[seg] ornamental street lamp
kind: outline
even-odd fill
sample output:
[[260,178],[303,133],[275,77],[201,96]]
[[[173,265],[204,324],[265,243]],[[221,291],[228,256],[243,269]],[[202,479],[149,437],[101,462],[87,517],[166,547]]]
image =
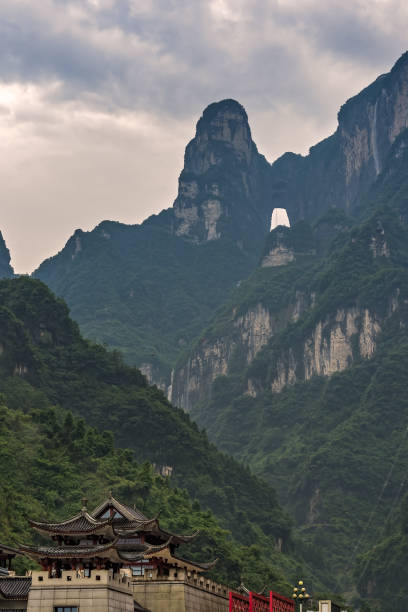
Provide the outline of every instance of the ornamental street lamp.
[[293,590],[292,598],[299,603],[299,612],[302,612],[303,608],[303,603],[305,603],[305,608],[307,607],[307,603],[310,597],[302,580],[299,580],[297,586],[294,587]]

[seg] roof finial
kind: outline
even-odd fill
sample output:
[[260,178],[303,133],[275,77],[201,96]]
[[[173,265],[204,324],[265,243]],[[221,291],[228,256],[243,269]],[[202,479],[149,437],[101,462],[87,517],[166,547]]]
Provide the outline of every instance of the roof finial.
[[82,497],[82,508],[81,510],[85,512],[87,510],[87,506],[88,500],[85,496],[83,499]]
[[109,495],[108,493],[109,499],[110,499],[114,498],[113,497],[112,491],[109,491]]

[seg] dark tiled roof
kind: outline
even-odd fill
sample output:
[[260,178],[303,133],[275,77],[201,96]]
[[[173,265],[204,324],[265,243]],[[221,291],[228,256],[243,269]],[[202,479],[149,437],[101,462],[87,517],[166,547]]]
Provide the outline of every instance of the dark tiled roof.
[[115,550],[116,540],[105,545],[87,546],[68,546],[52,547],[38,546],[40,547],[21,546],[21,552],[26,553],[30,556],[32,555],[36,557],[45,558],[47,557],[52,558],[73,558],[97,556],[114,548]]
[[182,563],[186,563],[192,565],[193,565],[203,570],[207,570],[211,569],[215,566],[219,559],[215,559],[214,561],[206,563],[199,563],[195,561],[188,560],[180,557],[177,557],[173,555],[173,559]]
[[72,535],[77,534],[89,534],[101,530],[110,525],[111,519],[102,520],[96,519],[83,509],[82,511],[73,517],[62,522],[57,523],[30,521],[31,526],[35,528],[36,530],[48,533],[63,534],[68,534]]
[[105,500],[98,506],[91,513],[93,517],[96,517],[102,513],[106,509],[111,506],[116,509],[116,511],[123,515],[127,519],[132,521],[133,520],[144,522],[148,522],[149,520],[139,509],[133,508],[121,503],[111,496]]
[[134,521],[129,521],[125,519],[117,519],[112,522],[114,533],[119,536],[130,536],[135,535],[140,532],[148,532],[159,537],[167,539],[171,537],[175,544],[187,543],[196,538],[200,531],[197,531],[192,534],[186,535],[179,535],[162,529],[157,518],[154,518],[144,522]]
[[159,545],[142,545],[144,549],[140,551],[134,550],[125,550],[121,549],[118,541],[117,547],[117,551],[118,555],[122,560],[130,562],[139,560],[145,557],[145,555],[151,555],[159,552],[167,548],[172,540],[168,540],[166,543]]
[[0,577],[0,593],[4,598],[9,599],[23,600],[28,598],[28,594],[31,584],[31,577]]
[[0,555],[2,555],[2,553],[9,555],[12,554],[16,555],[19,551],[17,549],[1,544],[0,545]]
[[150,519],[142,521],[140,520],[130,520],[126,518],[121,519],[113,519],[112,524],[114,528],[115,532],[125,532],[134,531],[134,532],[147,530],[149,527],[153,526],[158,523],[157,518]]

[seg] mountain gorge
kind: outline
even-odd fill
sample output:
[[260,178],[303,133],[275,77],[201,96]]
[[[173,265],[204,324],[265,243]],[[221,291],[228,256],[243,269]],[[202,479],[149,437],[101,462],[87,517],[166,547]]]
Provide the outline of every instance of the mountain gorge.
[[[287,572],[295,566],[289,554],[293,546],[320,585],[344,592],[349,600],[368,599],[375,610],[404,612],[404,593],[384,566],[383,557],[402,560],[407,545],[406,508],[408,335],[408,56],[406,52],[391,69],[340,108],[336,133],[310,149],[308,156],[286,153],[271,165],[257,151],[243,106],[230,99],[207,106],[187,147],[175,205],[135,227],[105,220],[90,232],[76,231],[61,252],[43,263],[34,274],[67,303],[84,336],[121,350],[127,363],[137,366],[158,388],[150,387],[138,370],[124,365],[119,355],[81,340],[61,301],[54,302],[40,282],[21,278],[0,287],[4,318],[14,338],[1,352],[7,380],[19,377],[44,392],[48,401],[85,418],[91,426],[113,430],[118,446],[131,448],[137,459],[173,467],[172,481],[209,509],[241,545],[259,544],[264,536],[274,549],[273,558]],[[269,229],[273,208],[286,208],[292,226]],[[190,418],[207,430],[210,440],[263,478],[257,481],[242,464],[217,451]],[[405,568],[398,567],[400,585],[408,578]],[[0,254],[9,266],[8,252],[0,245]],[[276,487],[281,508],[273,491],[264,481]],[[279,561],[278,547],[289,557]],[[289,514],[296,525],[291,531]]]
[[[112,488],[124,499],[155,515],[159,513],[170,528],[191,531],[202,529],[202,540],[194,544],[190,552],[196,556],[220,557],[220,562],[212,574],[217,580],[238,583],[243,574],[261,589],[265,581],[274,583],[288,592],[289,587],[285,578],[301,566],[294,556],[290,519],[278,504],[274,490],[233,459],[219,452],[181,410],[172,407],[156,387],[149,387],[140,371],[125,365],[119,355],[83,339],[62,301],[55,298],[41,282],[24,277],[0,282],[0,457],[2,465],[0,484],[2,491],[0,537],[10,543],[32,538],[26,518],[65,517],[76,512],[82,495],[88,496],[94,504]],[[164,465],[171,476],[161,477]]]
[[269,166],[252,141],[246,113],[242,106],[230,99],[207,107],[198,123],[196,135],[186,148],[185,166],[180,176],[178,195],[172,208],[148,219],[140,226],[131,226],[105,221],[91,232],[76,231],[59,254],[43,263],[34,275],[45,282],[68,302],[72,313],[86,336],[120,349],[129,363],[138,365],[149,379],[164,389],[169,386],[171,369],[178,355],[200,331],[232,286],[249,274],[256,264],[262,242],[268,233],[272,204],[269,194]]

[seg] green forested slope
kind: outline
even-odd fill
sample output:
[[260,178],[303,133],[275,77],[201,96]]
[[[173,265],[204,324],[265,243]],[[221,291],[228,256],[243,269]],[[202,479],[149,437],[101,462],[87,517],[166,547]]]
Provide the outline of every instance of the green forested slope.
[[[211,341],[237,334],[233,316],[243,314],[259,303],[277,317],[299,293],[308,293],[314,297],[302,315],[275,334],[248,366],[245,355],[231,359],[227,376],[217,377],[207,400],[193,406],[192,415],[209,433],[218,446],[248,463],[254,470],[276,486],[280,500],[293,516],[308,559],[315,567],[327,566],[335,583],[350,597],[371,599],[371,606],[384,612],[404,612],[404,585],[408,577],[403,560],[407,545],[405,525],[408,458],[408,403],[406,391],[408,384],[408,180],[405,136],[396,143],[390,161],[358,211],[358,216],[344,224],[326,253],[310,254],[284,267],[260,269],[238,287],[201,337]],[[347,368],[329,376],[313,376],[305,381],[307,368],[305,348],[323,320],[321,347],[329,346],[331,335],[347,312],[353,313],[358,331],[368,311],[380,330],[376,339],[367,333],[363,340],[376,343],[371,359],[361,355],[357,330],[350,340],[353,350]],[[271,386],[278,376],[278,364],[293,369],[296,380],[279,392],[272,392]],[[248,394],[248,380],[252,391]]]
[[[23,278],[0,281],[0,379],[1,407],[0,434],[2,505],[1,539],[7,542],[29,538],[26,523],[27,516],[63,516],[75,510],[83,493],[95,502],[110,489],[126,501],[140,505],[153,514],[161,505],[170,527],[188,531],[194,527],[204,527],[204,539],[193,545],[192,551],[196,556],[221,556],[223,560],[214,572],[217,579],[237,581],[241,571],[260,588],[268,580],[283,588],[282,570],[289,576],[296,571],[295,555],[277,551],[277,539],[282,538],[284,551],[293,548],[290,536],[290,521],[278,505],[274,491],[265,483],[253,477],[247,469],[215,449],[185,414],[171,406],[157,389],[148,385],[139,371],[124,365],[120,356],[82,339],[63,302],[56,299],[41,282]],[[139,459],[173,466],[175,475],[168,481],[155,476],[150,466],[134,464],[134,455]],[[128,451],[114,450],[114,439],[119,446],[130,447]],[[76,420],[66,411],[82,416],[85,420]],[[97,433],[108,428],[116,433]],[[85,421],[98,429],[91,429]]]
[[[216,579],[236,584],[242,572],[252,584],[262,585],[264,581],[278,585],[282,589],[288,588],[280,568],[286,565],[269,555],[256,544],[249,548],[232,539],[228,531],[221,528],[219,522],[210,511],[201,509],[197,501],[192,501],[185,490],[172,487],[167,480],[156,475],[149,463],[137,464],[130,450],[114,450],[112,433],[100,433],[86,425],[83,419],[73,418],[72,414],[52,406],[44,395],[19,378],[14,378],[2,383],[3,391],[0,404],[0,485],[2,493],[0,501],[0,541],[13,544],[32,542],[36,537],[28,524],[28,518],[53,519],[64,519],[78,512],[83,494],[88,497],[90,506],[97,505],[112,488],[117,497],[130,504],[135,504],[147,514],[154,516],[160,511],[162,523],[172,529],[189,533],[197,529],[201,531],[199,538],[183,551],[194,559],[203,561],[218,557],[219,561],[212,574]],[[22,571],[30,562],[19,557],[15,563],[15,569]]]
[[256,264],[256,256],[245,253],[231,241],[214,241],[197,245],[170,234],[165,227],[161,227],[160,217],[156,217],[156,224],[148,222],[141,226],[129,226],[112,222],[104,222],[91,232],[77,231],[58,255],[44,262],[34,275],[42,280],[69,303],[72,317],[81,324],[82,333],[87,337],[121,350],[128,363],[140,365],[146,363],[151,365],[155,379],[169,382],[170,369],[180,351],[194,338],[209,320],[215,308],[222,302],[230,288],[241,279],[246,277]]

